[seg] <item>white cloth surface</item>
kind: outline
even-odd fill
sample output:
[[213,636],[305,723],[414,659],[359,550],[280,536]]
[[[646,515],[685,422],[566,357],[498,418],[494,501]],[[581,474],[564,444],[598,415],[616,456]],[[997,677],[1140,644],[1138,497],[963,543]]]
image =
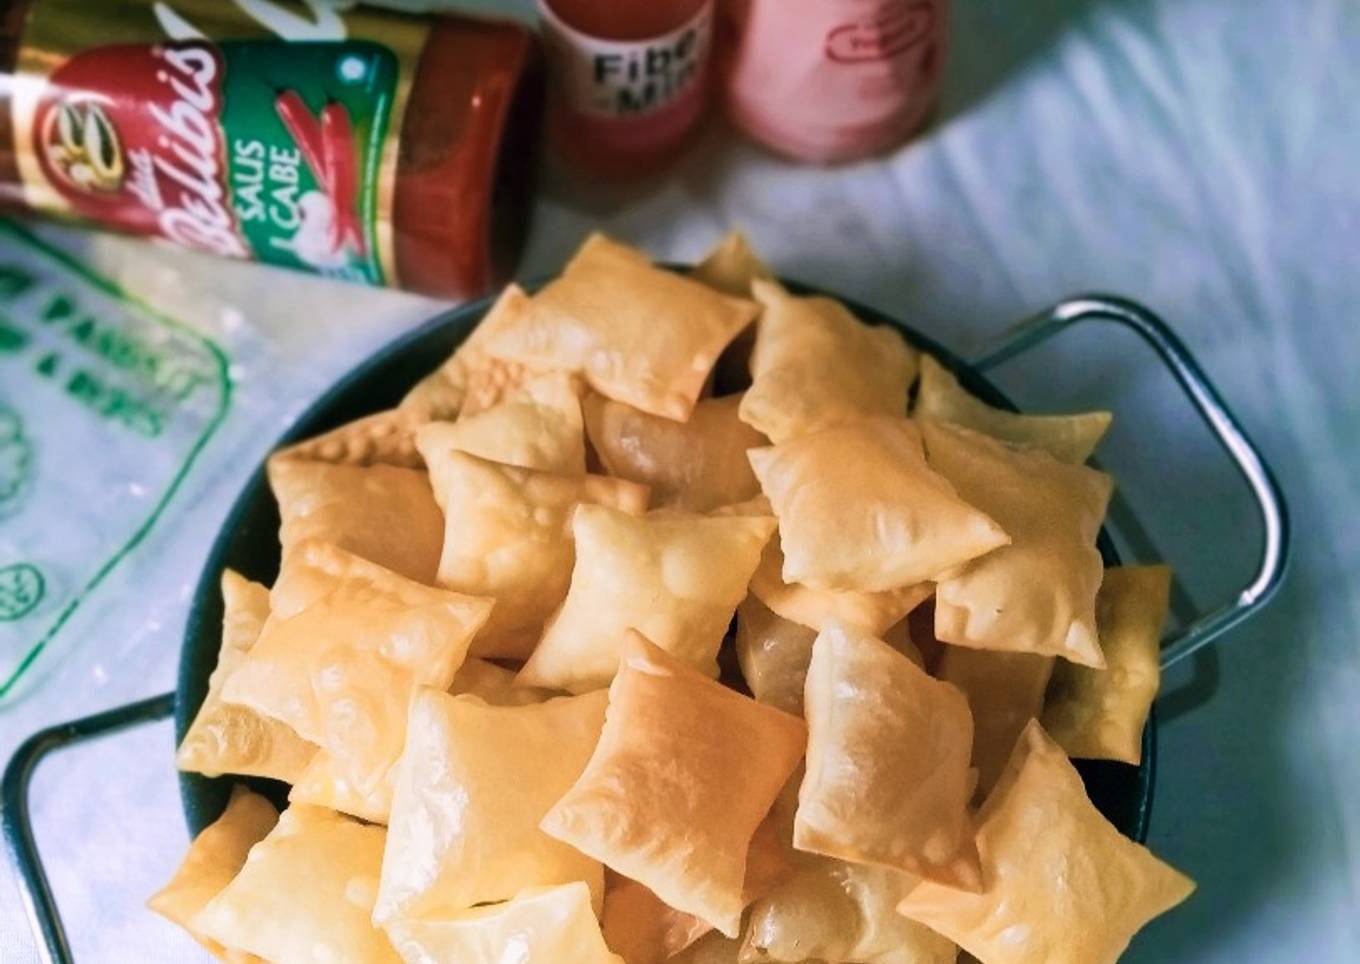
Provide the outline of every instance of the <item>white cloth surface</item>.
[[[1360,185],[1355,104],[1360,95],[1360,8],[1351,0],[956,0],[954,53],[939,123],[924,137],[886,158],[828,171],[790,165],[745,144],[718,124],[666,178],[610,188],[549,176],[522,274],[553,272],[589,228],[600,226],[665,258],[693,259],[728,225],[742,226],[781,273],[844,293],[896,315],[960,351],[1067,294],[1096,289],[1131,295],[1156,309],[1180,332],[1279,474],[1291,503],[1296,533],[1293,571],[1275,603],[1166,683],[1151,847],[1200,882],[1196,896],[1136,939],[1127,961],[1257,964],[1360,961],[1360,598],[1360,474],[1360,334],[1354,316],[1360,293]],[[1250,574],[1259,542],[1252,514],[1232,471],[1153,360],[1132,338],[1104,329],[1078,332],[1005,370],[1002,382],[1023,405],[1109,405],[1118,419],[1105,458],[1156,547],[1178,568],[1180,605],[1204,609],[1223,601]],[[40,770],[33,787],[39,835],[79,962],[181,962],[204,956],[187,939],[140,908],[174,867],[186,842],[172,770],[170,726],[165,723],[55,757]],[[299,276],[155,251],[122,241],[50,232],[168,312],[230,341],[245,413],[275,412],[278,431],[336,376],[435,307],[411,296],[328,286]],[[188,595],[229,503],[270,441],[229,425],[218,442],[232,452],[179,493],[195,507],[172,529],[161,529],[111,580],[104,638],[80,641],[32,697],[0,714],[0,758],[35,728],[172,688]],[[0,961],[36,961],[16,891],[0,874]],[[289,377],[264,384],[251,377],[252,358],[285,364]]]

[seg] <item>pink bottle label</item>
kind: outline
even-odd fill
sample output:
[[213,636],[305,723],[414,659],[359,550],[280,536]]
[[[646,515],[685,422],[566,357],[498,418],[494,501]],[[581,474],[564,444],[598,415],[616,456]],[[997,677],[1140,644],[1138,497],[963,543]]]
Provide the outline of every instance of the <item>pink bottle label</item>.
[[728,71],[728,101],[735,120],[753,136],[780,151],[813,161],[843,160],[884,150],[907,136],[925,118],[937,95],[948,33],[947,0],[804,0],[794,17],[782,0],[745,0],[738,8],[738,39]]

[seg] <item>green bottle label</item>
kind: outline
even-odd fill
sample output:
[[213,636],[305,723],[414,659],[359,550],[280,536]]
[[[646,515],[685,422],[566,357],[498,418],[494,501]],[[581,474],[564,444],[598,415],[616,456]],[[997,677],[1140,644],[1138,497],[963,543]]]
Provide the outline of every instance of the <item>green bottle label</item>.
[[379,44],[363,41],[282,45],[270,42],[228,42],[220,45],[226,65],[221,123],[226,135],[228,182],[239,230],[256,259],[349,280],[381,284],[385,277],[377,252],[378,188],[399,67],[394,53]]

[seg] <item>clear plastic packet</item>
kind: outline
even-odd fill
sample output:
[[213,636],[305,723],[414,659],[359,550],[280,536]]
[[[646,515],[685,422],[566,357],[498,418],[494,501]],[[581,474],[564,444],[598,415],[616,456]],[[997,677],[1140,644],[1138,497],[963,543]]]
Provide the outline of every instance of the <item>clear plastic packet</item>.
[[[149,685],[144,668],[168,683],[188,589],[237,490],[303,405],[366,353],[433,311],[430,301],[376,291],[355,301],[352,289],[235,264],[224,270],[205,257],[141,248],[131,242],[45,228],[41,238],[26,227],[0,220],[0,712],[34,692],[57,713],[96,704],[91,689],[137,693]],[[79,666],[69,666],[63,655],[78,646],[91,647]],[[317,313],[305,318],[293,312],[306,303]],[[290,315],[298,321],[289,327],[270,315]],[[44,686],[54,674],[63,678],[61,686]],[[126,289],[107,275],[126,276]],[[155,298],[154,306],[132,290]]]

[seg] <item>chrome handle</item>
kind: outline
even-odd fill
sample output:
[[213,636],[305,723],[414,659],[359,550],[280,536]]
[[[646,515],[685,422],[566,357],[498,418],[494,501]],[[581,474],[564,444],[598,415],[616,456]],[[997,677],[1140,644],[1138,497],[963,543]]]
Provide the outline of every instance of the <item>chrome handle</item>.
[[1114,322],[1132,330],[1153,348],[1234,463],[1254,496],[1264,532],[1264,543],[1257,571],[1251,582],[1231,600],[1168,635],[1163,641],[1161,663],[1163,670],[1187,658],[1251,616],[1267,602],[1279,586],[1286,570],[1289,552],[1289,520],[1284,497],[1271,470],[1184,344],[1160,318],[1146,308],[1126,299],[1104,295],[1089,295],[1068,299],[1017,325],[972,361],[972,367],[984,372],[1024,353],[1074,324],[1086,321]]
[[169,693],[38,731],[22,744],[6,766],[0,785],[0,822],[3,826],[6,849],[14,866],[33,933],[39,940],[39,951],[45,964],[71,964],[72,956],[63,924],[37,848],[29,810],[29,786],[35,768],[48,754],[90,739],[111,734],[130,727],[158,721],[173,714],[175,694]]

